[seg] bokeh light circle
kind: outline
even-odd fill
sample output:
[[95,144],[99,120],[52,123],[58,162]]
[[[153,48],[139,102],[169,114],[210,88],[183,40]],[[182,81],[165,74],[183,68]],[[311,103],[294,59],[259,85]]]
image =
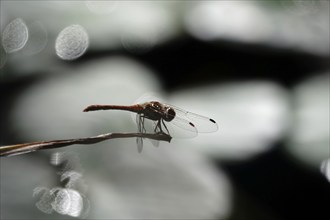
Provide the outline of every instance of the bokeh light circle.
[[87,33],[85,29],[80,25],[71,25],[62,30],[59,34],[56,40],[55,45],[56,54],[62,59],[67,60],[73,60],[78,58],[84,54],[89,45],[89,38]]
[[29,31],[28,33],[28,28],[25,23],[21,18],[16,18],[7,25],[4,30],[2,36],[2,43],[4,50],[8,53],[12,53],[18,51],[24,47],[28,39]]

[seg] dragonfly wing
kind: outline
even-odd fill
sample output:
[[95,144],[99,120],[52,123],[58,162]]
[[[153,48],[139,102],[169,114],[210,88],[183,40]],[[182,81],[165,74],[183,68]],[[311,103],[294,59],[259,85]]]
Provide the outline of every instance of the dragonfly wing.
[[[144,125],[145,123],[145,126],[146,132],[151,133],[155,133],[159,132],[159,127],[158,129],[157,122],[155,121],[151,121],[153,120],[146,119]],[[150,139],[149,139],[153,146],[158,147],[159,147],[159,142],[158,140]]]
[[[147,119],[142,116],[138,114],[136,116],[136,121],[138,128],[138,132],[141,133],[155,133],[159,131],[157,127],[157,122]],[[142,151],[143,147],[143,138],[141,137],[142,138],[137,138],[136,140],[138,148],[138,152],[140,153]],[[149,139],[153,146],[158,147],[159,145],[159,141]]]
[[[143,118],[140,116],[142,115],[136,114],[136,122],[138,127],[138,131],[139,133],[143,133]],[[142,137],[137,137],[136,140],[137,147],[138,151],[138,153],[141,153],[143,149],[143,141]]]
[[213,119],[200,115],[187,111],[186,111],[175,106],[169,105],[169,106],[173,108],[176,114],[174,119],[177,118],[183,119],[193,124],[196,129],[197,129],[198,133],[205,133],[214,132],[218,130],[218,126],[216,122]]
[[138,151],[138,153],[141,153],[143,149],[143,139],[141,137],[137,137],[139,138],[136,138],[137,147]]
[[163,130],[167,132],[168,130],[169,135],[173,138],[191,138],[197,136],[198,133],[196,128],[193,124],[186,120],[178,117],[175,117],[174,119],[169,122],[165,122],[164,120],[164,125],[162,129]]

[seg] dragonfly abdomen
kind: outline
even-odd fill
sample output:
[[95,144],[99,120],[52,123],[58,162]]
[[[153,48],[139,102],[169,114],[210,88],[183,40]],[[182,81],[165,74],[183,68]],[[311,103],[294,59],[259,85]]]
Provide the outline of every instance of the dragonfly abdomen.
[[144,109],[141,105],[137,104],[135,105],[128,106],[118,105],[91,105],[87,107],[82,111],[85,112],[94,111],[103,110],[122,110],[134,112],[139,114]]

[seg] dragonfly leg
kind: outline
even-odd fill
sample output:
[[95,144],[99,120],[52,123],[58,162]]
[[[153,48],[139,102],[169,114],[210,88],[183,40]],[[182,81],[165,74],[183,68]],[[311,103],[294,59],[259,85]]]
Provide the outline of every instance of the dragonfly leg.
[[[168,135],[169,135],[169,131],[166,125],[163,120],[161,120],[163,125],[164,125],[164,126],[166,130]],[[162,130],[161,132],[163,132]]]
[[154,130],[155,134],[156,133],[162,132],[160,120],[158,120]]
[[142,133],[146,133],[146,128],[145,130],[144,123],[145,117],[141,115],[137,115],[136,118],[136,122],[138,126],[138,132]]
[[142,133],[146,133],[146,128],[144,127],[144,123],[145,117],[142,117],[141,124],[142,129]]
[[137,113],[136,118],[136,123],[138,127],[138,131],[140,132],[140,117]]
[[[143,133],[145,129],[143,125],[144,117],[138,114],[136,116],[136,122],[138,126],[138,132]],[[137,149],[138,147],[138,152],[141,153],[143,148],[143,138],[141,137],[137,137],[136,139]]]

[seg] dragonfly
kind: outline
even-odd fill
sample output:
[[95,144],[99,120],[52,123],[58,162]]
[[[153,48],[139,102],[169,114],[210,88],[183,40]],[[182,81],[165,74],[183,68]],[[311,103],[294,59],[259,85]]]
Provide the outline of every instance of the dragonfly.
[[[172,105],[159,102],[160,101],[151,101],[132,105],[91,105],[87,107],[82,111],[86,112],[104,110],[122,110],[131,112],[136,113],[136,121],[138,128],[138,133],[147,133],[151,126],[152,132],[158,134],[165,134],[171,137],[193,137],[200,133],[207,133],[214,132],[218,130],[218,126],[215,120],[207,117],[203,116],[184,110]],[[138,152],[142,152],[143,144],[143,140],[141,136],[136,139],[138,150]],[[146,122],[151,123],[147,130]],[[154,145],[158,146],[158,141]]]

